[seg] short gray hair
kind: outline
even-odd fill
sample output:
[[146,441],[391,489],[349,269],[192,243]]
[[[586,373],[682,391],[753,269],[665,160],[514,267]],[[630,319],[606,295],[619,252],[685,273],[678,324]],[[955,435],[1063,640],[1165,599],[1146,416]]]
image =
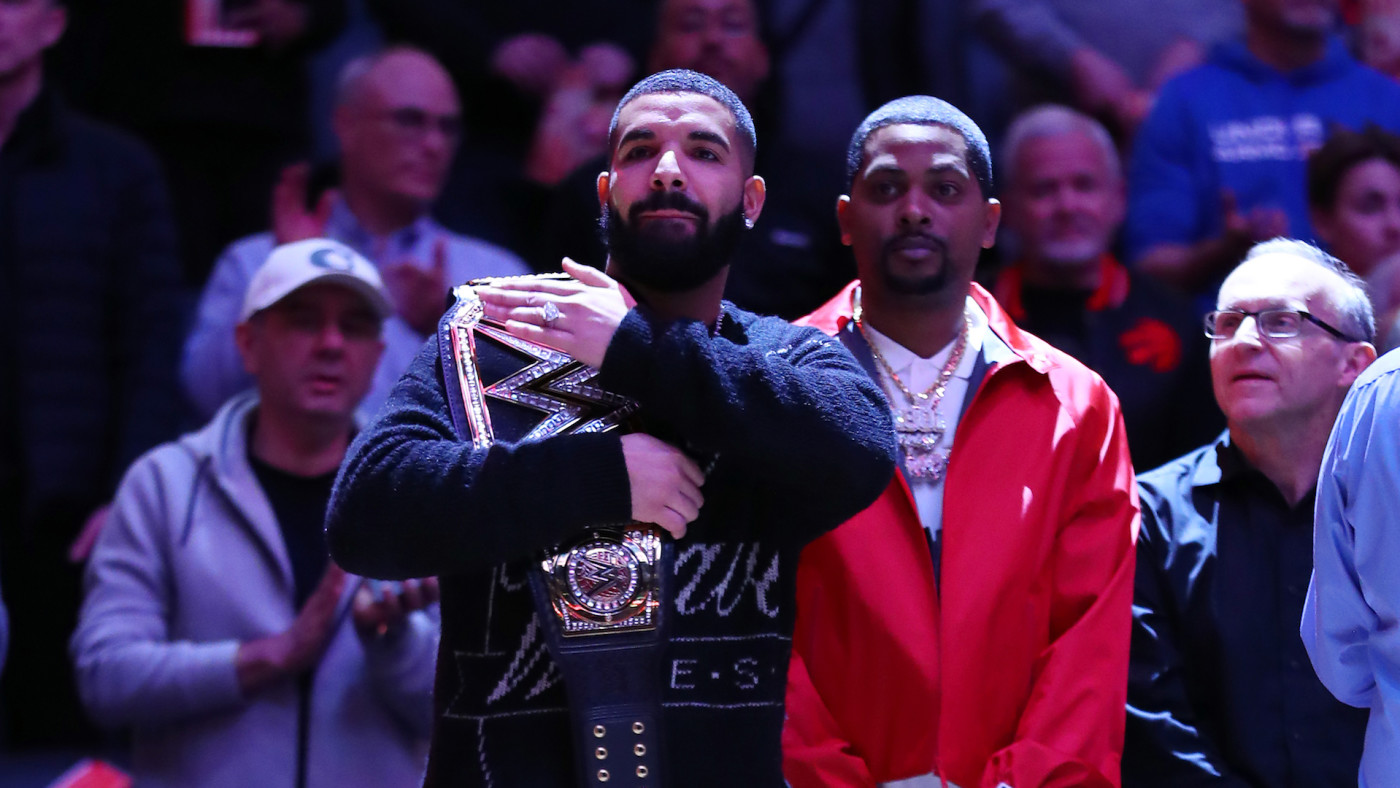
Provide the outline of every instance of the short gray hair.
[[1247,261],[1270,255],[1285,255],[1313,263],[1331,272],[1341,279],[1344,285],[1337,293],[1336,303],[1343,331],[1351,337],[1374,343],[1376,332],[1376,319],[1367,283],[1341,260],[1310,243],[1295,239],[1279,237],[1258,243],[1243,258]]
[[428,52],[420,48],[407,45],[391,45],[353,59],[342,67],[337,77],[334,98],[334,107],[339,108],[349,105],[357,100],[362,89],[364,81],[370,72],[386,58],[398,54],[413,54],[422,56],[441,66],[440,62]]
[[1027,110],[1016,117],[1007,129],[1000,158],[1003,178],[1009,186],[1015,183],[1019,152],[1026,143],[1034,139],[1058,137],[1076,133],[1084,134],[1101,149],[1110,176],[1115,183],[1123,181],[1122,167],[1117,148],[1110,134],[1103,125],[1091,117],[1065,106],[1053,104],[1042,104]]

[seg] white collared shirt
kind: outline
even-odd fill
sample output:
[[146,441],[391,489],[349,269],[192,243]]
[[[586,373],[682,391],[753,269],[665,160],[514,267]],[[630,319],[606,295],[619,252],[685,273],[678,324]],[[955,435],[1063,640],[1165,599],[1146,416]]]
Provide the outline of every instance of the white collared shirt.
[[[959,419],[970,384],[970,379],[982,350],[988,323],[986,316],[970,295],[965,307],[970,323],[967,346],[938,408],[938,414],[948,426],[940,447],[947,451],[954,444]],[[944,346],[932,358],[923,358],[881,333],[868,323],[863,323],[867,337],[911,392],[917,393],[929,390],[937,380],[952,351],[955,340]],[[933,483],[907,477],[921,522],[933,538],[937,538],[942,522],[943,482]],[[908,398],[880,371],[879,379],[895,411],[909,404]]]

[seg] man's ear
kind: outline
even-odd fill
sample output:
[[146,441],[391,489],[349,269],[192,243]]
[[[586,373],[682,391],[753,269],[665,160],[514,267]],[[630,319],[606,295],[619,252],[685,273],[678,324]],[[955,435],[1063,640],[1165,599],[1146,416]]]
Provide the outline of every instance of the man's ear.
[[749,176],[744,185],[742,205],[743,213],[750,228],[760,215],[766,198],[766,183],[760,175]]
[[849,219],[848,214],[850,209],[851,201],[849,196],[844,194],[839,196],[836,205],[836,212],[838,225],[840,232],[840,240],[843,245],[850,246],[852,242],[852,237],[848,227]]
[[606,207],[610,192],[610,171],[603,171],[597,176],[596,185],[600,208]]
[[39,32],[44,49],[48,49],[56,44],[65,32],[68,19],[66,8],[61,4],[55,3],[46,13],[46,18]]
[[995,245],[997,232],[1002,212],[1002,207],[999,201],[990,197],[986,202],[986,215],[982,248],[990,249]]
[[1377,351],[1373,344],[1369,342],[1350,343],[1343,359],[1342,373],[1339,378],[1339,385],[1344,389],[1349,388],[1362,371],[1377,358]]

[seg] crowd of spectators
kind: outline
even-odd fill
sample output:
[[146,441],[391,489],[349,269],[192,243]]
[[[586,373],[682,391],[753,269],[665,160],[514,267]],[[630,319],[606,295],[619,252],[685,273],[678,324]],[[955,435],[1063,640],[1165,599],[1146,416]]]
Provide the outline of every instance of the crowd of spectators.
[[[693,68],[726,83],[752,110],[761,140],[754,169],[767,180],[768,200],[756,229],[743,235],[725,295],[742,308],[795,320],[829,300],[856,274],[835,219],[850,132],[871,108],[905,93],[937,94],[965,107],[994,143],[1004,215],[1001,243],[983,253],[977,274],[1015,322],[1098,371],[1121,400],[1134,467],[1141,474],[1212,440],[1227,422],[1216,405],[1201,318],[1251,246],[1279,235],[1319,244],[1369,283],[1379,349],[1400,345],[1400,20],[1393,3],[1328,0],[1164,0],[1103,3],[1063,0],[581,0],[517,3],[444,0],[11,0],[0,3],[0,464],[0,667],[0,757],[43,751],[123,753],[123,741],[89,722],[165,725],[226,704],[249,684],[193,687],[173,677],[168,700],[133,713],[91,687],[112,681],[131,702],[155,677],[111,679],[93,657],[115,646],[98,624],[78,628],[85,566],[94,544],[161,551],[130,515],[109,509],[119,482],[142,454],[208,422],[244,424],[251,388],[267,394],[273,374],[250,363],[247,302],[273,249],[323,237],[370,273],[384,300],[382,345],[351,408],[367,424],[437,324],[451,286],[476,277],[559,271],[565,257],[600,268],[607,256],[598,221],[598,173],[607,168],[608,125],[619,96],[642,75],[669,68]],[[274,623],[218,632],[223,639],[284,630],[318,597],[355,599],[343,576],[327,591],[324,556],[276,597]],[[119,554],[87,568],[89,585],[110,608],[112,575],[149,588],[178,582],[157,564],[135,579]],[[239,484],[270,485],[251,448],[214,448],[213,426],[195,441],[206,455],[237,454]],[[432,602],[415,588],[388,603],[419,628],[431,628]],[[387,651],[366,612],[343,635]],[[1296,621],[1303,598],[1293,577],[1289,604],[1266,613]],[[145,599],[152,622],[173,614],[161,596]],[[308,668],[339,634],[323,626]],[[398,641],[387,668],[412,663]]]

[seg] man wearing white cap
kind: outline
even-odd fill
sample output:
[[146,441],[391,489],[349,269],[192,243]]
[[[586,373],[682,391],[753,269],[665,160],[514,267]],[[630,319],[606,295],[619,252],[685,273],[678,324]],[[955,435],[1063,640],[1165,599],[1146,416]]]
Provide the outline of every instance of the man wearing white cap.
[[376,585],[347,574],[328,559],[321,526],[336,470],[355,430],[354,411],[368,388],[383,347],[381,328],[392,309],[376,267],[346,246],[322,238],[276,247],[248,285],[236,330],[237,347],[257,389],[228,401],[205,428],[147,453],[129,469],[87,566],[85,601],[71,647],[80,694],[90,714],[101,724],[133,728],[135,778],[142,786],[406,786],[419,784],[431,717],[431,688],[438,635],[435,580]]

